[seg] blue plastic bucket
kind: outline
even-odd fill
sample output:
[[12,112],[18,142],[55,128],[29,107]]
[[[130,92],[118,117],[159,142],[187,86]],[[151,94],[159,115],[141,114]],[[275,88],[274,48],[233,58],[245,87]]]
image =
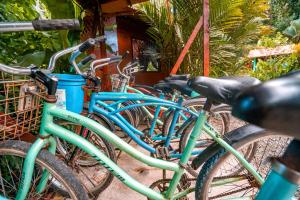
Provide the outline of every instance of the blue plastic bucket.
[[81,113],[83,109],[84,101],[84,91],[81,87],[86,84],[86,80],[79,75],[61,74],[52,74],[51,77],[56,77],[58,80],[58,86],[56,95],[58,100],[57,102],[57,106],[64,109],[77,113]]

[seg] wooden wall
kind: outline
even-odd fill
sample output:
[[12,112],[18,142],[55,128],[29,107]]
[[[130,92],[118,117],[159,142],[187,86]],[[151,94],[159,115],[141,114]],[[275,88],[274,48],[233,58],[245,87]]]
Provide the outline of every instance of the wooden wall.
[[[143,40],[147,40],[150,38],[147,38],[146,33],[145,35],[147,28],[148,28],[146,24],[136,19],[135,17],[131,16],[122,16],[118,17],[117,18],[117,26],[118,38],[119,54],[123,54],[127,51],[131,52],[130,53],[128,57],[124,62],[125,63],[126,63],[132,60],[132,38]],[[152,85],[156,83],[160,80],[161,80],[168,75],[160,72],[140,72],[136,74],[136,82],[137,84],[141,84]]]

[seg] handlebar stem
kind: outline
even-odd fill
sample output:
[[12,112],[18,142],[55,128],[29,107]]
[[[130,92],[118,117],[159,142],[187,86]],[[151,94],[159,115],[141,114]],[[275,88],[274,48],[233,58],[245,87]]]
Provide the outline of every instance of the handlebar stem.
[[77,50],[73,52],[70,58],[70,62],[74,68],[77,74],[82,75],[83,75],[83,74],[80,69],[76,62],[76,58],[82,53],[78,50]]
[[78,48],[79,48],[81,44],[79,44],[79,45],[65,49],[58,52],[53,55],[50,59],[48,67],[48,70],[52,72],[55,68],[56,62],[58,59],[59,58],[65,55],[74,51],[78,50]]

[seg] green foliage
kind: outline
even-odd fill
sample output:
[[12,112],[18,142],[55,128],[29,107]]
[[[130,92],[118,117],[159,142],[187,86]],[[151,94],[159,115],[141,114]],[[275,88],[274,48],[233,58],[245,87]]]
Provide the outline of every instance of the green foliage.
[[[39,31],[28,31],[26,32],[0,33],[0,47],[1,51],[0,56],[0,62],[8,64],[18,64],[22,66],[28,66],[28,64],[32,64],[46,66],[52,54],[70,45],[67,39],[68,32],[64,31],[38,32]],[[43,0],[29,0],[25,1],[13,0],[2,0],[0,3],[0,21],[6,21],[10,22],[17,21],[30,21],[39,18],[74,18],[74,9],[71,0],[58,1],[58,0],[53,1]],[[64,66],[69,62],[65,59],[59,63]]]
[[297,19],[300,17],[300,1],[298,0],[271,0],[270,5],[271,3],[271,12],[270,10],[271,17],[271,21],[272,25],[276,27],[279,31],[282,31],[288,27],[290,23],[290,21]]
[[281,34],[282,33],[278,32],[274,35],[276,36],[262,36],[260,40],[258,41],[257,46],[259,48],[273,48],[279,46],[286,45],[290,44],[289,39]]
[[275,78],[297,69],[300,69],[299,63],[298,56],[297,54],[292,54],[288,56],[282,56],[272,57],[265,60],[259,60],[257,66],[257,70],[250,73],[250,76],[253,76],[261,80],[267,80]]
[[[248,74],[257,78],[261,80],[267,80],[278,77],[296,69],[300,69],[298,53],[293,53],[295,54],[287,55],[273,56],[262,59],[258,59],[256,71],[248,70]],[[291,44],[287,37],[285,37],[280,33],[279,32],[273,36],[264,36],[258,41],[257,48],[273,48],[277,46],[279,46]]]
[[295,20],[291,21],[290,26],[285,29],[283,33],[291,38],[295,42],[299,42],[300,40],[300,19]]
[[[243,47],[257,41],[261,33],[262,21],[267,18],[266,12],[268,9],[268,0],[210,0],[210,57],[212,69],[212,75],[218,76],[235,73],[237,69],[236,65],[243,52]],[[159,44],[161,48],[162,58],[170,69],[173,66],[199,19],[202,14],[202,0],[172,0],[172,11],[167,9],[164,1],[151,1],[140,6],[138,8],[142,13],[141,15],[143,20],[149,23],[151,27],[148,31],[151,38]],[[180,69],[182,73],[190,73],[196,75],[201,75],[203,66],[203,32],[200,32],[192,45]]]
[[151,3],[146,3],[138,7],[142,13],[140,14],[140,18],[149,24],[150,28],[147,30],[147,34],[153,39],[158,46],[160,50],[161,62],[165,65],[172,65],[176,61],[178,53],[177,50],[179,44],[180,46],[180,41],[178,37],[176,37],[176,28],[173,21],[169,17],[169,12],[166,7],[162,5],[159,1],[154,1]]

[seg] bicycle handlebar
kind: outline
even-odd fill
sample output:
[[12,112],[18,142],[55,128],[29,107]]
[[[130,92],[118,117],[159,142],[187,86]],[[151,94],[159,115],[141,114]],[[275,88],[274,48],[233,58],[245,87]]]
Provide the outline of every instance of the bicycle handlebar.
[[92,54],[86,57],[82,60],[80,62],[78,65],[79,67],[84,65],[91,61],[96,59],[96,55]]
[[[81,71],[80,70],[75,61],[78,56],[84,51],[92,47],[96,44],[96,41],[105,41],[105,36],[100,37],[95,39],[88,39],[84,42],[76,46],[65,49],[58,52],[53,55],[50,59],[48,66],[48,70],[52,72],[55,68],[56,63],[57,59],[69,53],[73,53],[71,56],[70,61],[73,66],[78,74],[82,75]],[[74,64],[73,62],[74,60]]]
[[7,32],[26,31],[30,31],[35,30],[40,31],[61,30],[79,30],[80,28],[80,24],[78,20],[76,19],[54,19],[50,20],[36,20],[32,21],[16,22],[1,22],[0,25],[0,32]]
[[81,53],[89,49],[95,45],[96,44],[96,40],[91,38],[89,38],[89,39],[85,41],[85,42],[80,45],[79,50]]
[[112,56],[114,57],[100,59],[93,61],[90,66],[91,70],[93,74],[94,76],[96,72],[96,69],[100,68],[113,63],[117,62],[121,62],[123,57],[124,56]]
[[105,36],[100,36],[100,37],[93,39],[89,39],[83,43],[79,46],[78,50],[74,51],[73,52],[70,58],[70,62],[71,64],[74,68],[77,74],[82,75],[84,75],[83,74],[80,69],[76,62],[76,58],[83,52],[96,45],[97,42],[103,42],[107,39],[106,38]]
[[48,70],[52,72],[55,68],[56,63],[57,59],[63,56],[76,50],[78,50],[78,49],[81,45],[80,43],[79,45],[65,49],[58,52],[53,55],[50,59],[48,66]]
[[13,67],[5,65],[0,63],[0,71],[2,71],[10,74],[19,75],[31,75],[33,67],[34,68],[36,67],[33,65],[28,66],[30,67],[24,68],[19,66],[15,66]]
[[54,19],[50,20],[36,20],[32,21],[32,24],[35,30],[43,31],[56,30],[79,30],[80,28],[80,24],[78,20],[76,19]]
[[[46,70],[39,70],[47,74],[52,73],[55,68],[57,59],[69,53],[73,52],[73,53],[70,59],[71,63],[75,69],[78,74],[83,75],[80,70],[75,60],[82,52],[90,48],[96,44],[96,41],[103,41],[105,40],[105,36],[104,36],[94,39],[89,39],[86,41],[76,46],[65,49],[58,52],[53,55],[50,59],[48,67]],[[37,67],[33,65],[31,65],[26,68],[18,66],[13,67],[2,64],[0,64],[0,70],[5,72],[8,73],[18,75],[31,75],[32,73],[32,69]],[[93,62],[94,64],[98,62],[105,62],[105,66],[111,63],[118,62],[124,57],[120,56],[113,56],[115,57],[101,59]],[[95,59],[95,55],[90,55],[82,60],[79,64],[81,66]]]

